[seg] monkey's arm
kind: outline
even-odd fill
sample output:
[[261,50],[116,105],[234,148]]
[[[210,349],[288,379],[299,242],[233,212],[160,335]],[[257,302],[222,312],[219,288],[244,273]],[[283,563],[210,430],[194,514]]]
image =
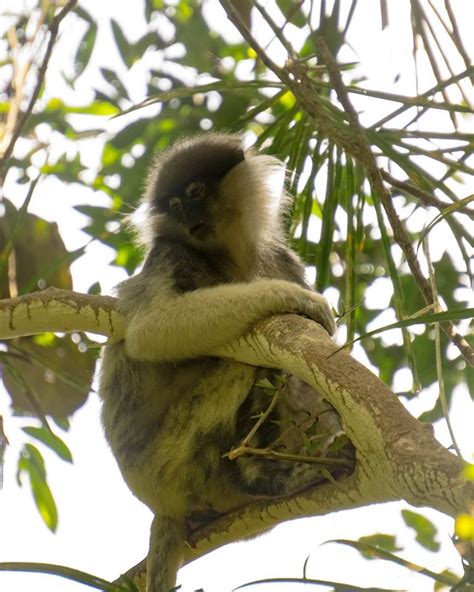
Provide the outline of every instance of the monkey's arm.
[[258,280],[250,283],[226,284],[208,288],[203,288],[182,294],[177,294],[162,287],[153,294],[142,293],[142,304],[128,313],[125,335],[125,350],[131,358],[146,361],[170,361],[208,355],[217,348],[243,335],[256,322],[271,315],[285,313],[301,313],[320,323],[332,334],[334,330],[334,320],[330,309],[324,297],[294,283],[282,280]]

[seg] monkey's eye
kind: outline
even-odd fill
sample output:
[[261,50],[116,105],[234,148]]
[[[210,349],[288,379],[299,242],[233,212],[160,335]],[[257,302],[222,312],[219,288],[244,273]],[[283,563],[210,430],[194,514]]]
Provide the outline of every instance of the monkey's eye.
[[200,181],[191,182],[187,187],[185,192],[188,197],[192,199],[200,199],[204,197],[206,193],[206,184]]

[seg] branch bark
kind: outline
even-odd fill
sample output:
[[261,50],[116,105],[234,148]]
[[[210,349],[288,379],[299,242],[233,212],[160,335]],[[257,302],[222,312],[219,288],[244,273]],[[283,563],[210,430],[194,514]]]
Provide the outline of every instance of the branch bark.
[[107,336],[113,341],[118,340],[123,336],[124,329],[123,318],[116,312],[116,301],[113,297],[89,295],[51,287],[42,291],[32,293],[16,298],[0,300],[0,340],[38,334],[46,332],[69,332],[80,331]]
[[[474,484],[461,479],[462,460],[448,451],[434,438],[431,426],[419,422],[411,416],[388,387],[373,374],[336,345],[318,324],[294,315],[284,315],[262,321],[248,334],[214,353],[218,356],[249,364],[284,369],[294,374],[321,392],[340,414],[345,431],[357,450],[357,463],[354,473],[343,480],[309,489],[294,496],[269,503],[260,501],[238,509],[196,532],[191,538],[186,558],[187,563],[224,544],[257,534],[285,520],[327,514],[338,510],[403,499],[416,506],[428,506],[452,516],[467,510],[474,497]],[[14,299],[0,301],[0,340],[45,331],[85,331],[105,335],[115,341],[123,336],[124,322],[116,310],[114,298],[81,294],[62,290],[51,289]],[[139,582],[143,577],[144,564],[140,563],[125,574]]]

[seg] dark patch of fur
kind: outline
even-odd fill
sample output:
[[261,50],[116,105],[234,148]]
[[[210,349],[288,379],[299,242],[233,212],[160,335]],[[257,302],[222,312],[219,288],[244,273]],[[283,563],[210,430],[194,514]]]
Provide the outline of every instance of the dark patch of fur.
[[139,431],[130,430],[128,425],[123,428],[119,433],[117,445],[117,452],[125,466],[132,466],[141,459],[143,454],[157,436],[161,428],[161,423],[154,420],[150,421],[152,422],[141,424]]
[[[116,373],[112,377],[108,389],[115,400],[115,404],[113,410],[112,421],[114,425],[118,425],[124,420],[128,421],[129,417],[136,414],[139,410],[141,406],[141,389],[136,387],[140,384],[141,376],[139,363],[131,360],[128,364],[122,365],[118,368]],[[125,385],[133,385],[134,388],[125,388]]]
[[182,194],[185,188],[192,182],[198,179],[220,179],[235,166],[244,160],[244,154],[241,137],[229,135],[216,135],[208,136],[204,135],[191,140],[186,140],[177,143],[169,149],[163,152],[158,158],[153,169],[151,181],[152,190],[151,195],[151,207],[160,210],[160,203],[164,198],[168,198],[175,194]]
[[188,244],[169,239],[161,239],[156,241],[155,245],[146,258],[143,273],[153,275],[160,269],[164,267],[170,268],[175,290],[179,293],[191,291],[204,287],[209,287],[225,283],[225,279],[223,275],[212,263],[208,258]]

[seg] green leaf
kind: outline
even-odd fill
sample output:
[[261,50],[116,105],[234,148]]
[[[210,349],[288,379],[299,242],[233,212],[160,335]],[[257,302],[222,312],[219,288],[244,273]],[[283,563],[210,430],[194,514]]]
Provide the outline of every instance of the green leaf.
[[111,23],[112,31],[114,38],[115,42],[121,57],[125,65],[130,68],[133,64],[133,56],[131,56],[131,46],[124,34],[119,24],[115,19],[111,18]]
[[373,330],[362,335],[354,340],[350,343],[347,343],[336,351],[336,352],[358,341],[381,332],[387,331],[393,329],[406,327],[418,324],[431,324],[436,322],[453,321],[458,321],[464,319],[469,319],[474,317],[474,308],[468,308],[464,309],[458,309],[450,310],[438,313],[423,315],[413,318],[405,319]]
[[404,559],[371,545],[362,542],[343,539],[339,539],[335,540],[327,541],[327,543],[336,543],[352,547],[365,556],[365,554],[369,554],[373,557],[386,560],[406,568],[412,571],[428,576],[437,582],[442,583],[448,586],[454,586],[459,582],[459,578],[443,573],[436,573],[424,567]]
[[277,0],[277,4],[284,16],[287,22],[290,22],[296,26],[301,28],[305,26],[307,22],[307,18],[301,9],[301,2],[296,2],[293,0]]
[[80,6],[76,6],[74,9],[74,13],[82,19],[86,21],[86,22],[90,24],[94,22],[93,18],[91,17],[90,13]]
[[20,462],[18,466],[17,481],[21,486],[20,475],[22,471],[26,471],[29,477],[32,494],[38,511],[45,524],[52,532],[56,532],[58,521],[58,515],[55,501],[46,479],[46,472],[42,455],[37,448],[30,444],[25,444],[21,454]]
[[70,423],[68,419],[66,415],[65,417],[60,417],[52,416],[52,419],[57,426],[58,427],[64,431],[69,431],[70,427]]
[[[403,549],[396,544],[396,538],[394,535],[381,533],[377,533],[369,536],[365,536],[358,538],[359,542],[373,546],[381,550],[388,552],[393,552],[402,550]],[[370,559],[374,558],[371,553],[366,553],[362,552],[365,558]]]
[[113,104],[108,101],[94,101],[85,106],[69,105],[66,104],[58,98],[52,98],[47,104],[42,115],[44,117],[49,113],[56,113],[62,116],[68,113],[103,116],[108,116],[115,115],[121,111]]
[[435,539],[437,534],[437,530],[433,523],[421,514],[407,509],[401,511],[402,517],[407,525],[415,530],[416,534],[416,541],[425,548],[434,552],[439,551],[440,545]]
[[89,294],[101,294],[101,286],[99,282],[96,282],[90,286],[87,292]]
[[80,174],[84,169],[81,163],[81,159],[79,154],[76,154],[72,160],[66,155],[61,156],[55,163],[51,165],[46,163],[41,168],[41,174],[46,175],[55,175],[60,179],[72,183],[77,182]]
[[99,69],[105,80],[114,88],[117,94],[115,95],[119,98],[124,98],[129,99],[128,93],[117,72],[109,68],[103,67]]
[[332,592],[402,592],[404,591],[377,587],[375,588],[371,587],[359,587],[348,584],[331,581],[308,578],[270,578],[266,579],[248,582],[234,589],[235,590],[240,590],[245,588],[262,584],[300,584],[306,589],[308,585],[330,587]]
[[98,29],[96,23],[91,20],[90,24],[82,38],[78,46],[74,59],[75,78],[77,79],[85,70],[90,60],[96,42]]
[[[434,588],[434,592],[446,592],[446,588],[445,584],[439,582],[435,582]],[[449,569],[444,569],[440,574],[452,578],[457,578],[457,576],[454,572]],[[458,592],[462,592],[463,588],[461,582],[459,581],[456,587],[451,588],[451,591],[454,592],[457,590]],[[463,578],[464,582],[462,583],[467,583],[467,579],[469,576],[467,571]],[[467,587],[466,592],[470,589]],[[472,586],[470,591],[472,592]]]
[[333,243],[336,226],[335,216],[339,201],[340,196],[339,187],[341,179],[341,149],[334,151],[334,147],[329,148],[329,156],[327,176],[326,193],[324,202],[322,224],[321,235],[318,248],[317,266],[317,284],[318,290],[322,291],[328,286],[331,270],[330,257],[333,247]]
[[139,592],[137,586],[130,580],[125,581],[120,585],[113,583],[88,573],[60,565],[45,563],[23,562],[2,562],[0,565],[0,571],[39,573],[55,575],[80,583],[105,592]]
[[72,455],[69,449],[62,439],[44,427],[40,428],[30,426],[21,428],[27,434],[43,443],[55,452],[59,457],[68,462],[73,462]]

